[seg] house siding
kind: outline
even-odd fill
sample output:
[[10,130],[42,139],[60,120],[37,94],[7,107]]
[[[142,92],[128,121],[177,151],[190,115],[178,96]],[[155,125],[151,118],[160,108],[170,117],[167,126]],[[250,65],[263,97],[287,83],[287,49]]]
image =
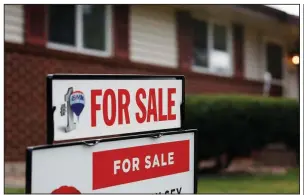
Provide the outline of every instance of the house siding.
[[286,71],[285,75],[284,86],[284,96],[290,98],[299,99],[299,89],[298,74],[297,76],[298,72],[296,71],[291,71],[293,72]]
[[263,61],[262,42],[257,31],[249,27],[245,27],[245,42],[244,46],[245,58],[245,77],[246,79],[255,80],[263,80],[263,75],[265,72],[265,64],[260,62],[262,62]]
[[5,41],[11,42],[13,43],[17,43],[21,44],[24,43],[24,12],[23,5],[6,5],[4,6],[5,22],[5,26],[4,24],[5,32]]
[[170,67],[175,68],[178,66],[176,24],[175,11],[173,8],[169,8],[156,6],[143,6],[133,5],[130,9],[130,50],[130,57],[131,61],[148,63],[156,65]]
[[[245,78],[250,80],[254,80],[263,82],[263,77],[266,70],[266,60],[265,47],[266,40],[274,41],[280,44],[283,48],[285,53],[287,48],[283,38],[268,36],[268,34],[262,34],[258,31],[247,25],[245,32],[245,44],[244,48],[245,56]],[[282,58],[283,62],[282,72],[283,76],[282,82],[283,94],[284,97],[297,99],[299,94],[298,86],[297,73],[293,71],[290,72],[287,68],[286,62]],[[286,53],[283,54],[286,56]]]

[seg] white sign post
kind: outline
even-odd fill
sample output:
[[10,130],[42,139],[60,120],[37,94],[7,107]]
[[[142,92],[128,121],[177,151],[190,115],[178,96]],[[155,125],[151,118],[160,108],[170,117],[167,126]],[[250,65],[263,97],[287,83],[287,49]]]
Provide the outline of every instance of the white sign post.
[[134,134],[139,133],[145,133],[162,130],[182,129],[184,105],[184,76],[154,76],[132,75],[51,75],[47,77],[47,109],[48,121],[47,140],[48,144],[71,140],[77,140],[91,139],[105,136]]
[[159,193],[196,193],[196,171],[195,130],[188,130],[186,131],[174,131],[164,132],[162,136],[157,138],[152,137],[153,134],[137,135],[105,139],[93,147],[85,144],[84,142],[75,142],[34,147],[27,150],[27,171],[26,175],[27,185],[26,187],[27,193],[51,193],[55,194],[72,193]]

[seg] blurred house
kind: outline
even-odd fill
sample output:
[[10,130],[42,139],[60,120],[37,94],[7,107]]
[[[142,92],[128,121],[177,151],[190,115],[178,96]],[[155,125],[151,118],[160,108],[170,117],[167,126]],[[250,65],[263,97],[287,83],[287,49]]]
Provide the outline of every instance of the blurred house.
[[299,18],[262,5],[117,5],[113,6],[107,5],[49,5],[5,5],[5,161],[25,161],[25,146],[46,144],[46,75],[53,73],[140,74],[171,74],[186,75],[186,93],[230,93],[262,95],[263,89],[265,72],[269,72],[272,78],[271,82],[270,95],[298,98],[299,94],[299,67],[296,56],[291,64],[291,58],[299,54]]

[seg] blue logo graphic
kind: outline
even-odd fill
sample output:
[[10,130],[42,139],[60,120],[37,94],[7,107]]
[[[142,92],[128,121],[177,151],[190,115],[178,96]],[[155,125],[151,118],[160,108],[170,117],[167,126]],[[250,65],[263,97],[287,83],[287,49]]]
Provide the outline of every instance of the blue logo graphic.
[[81,113],[82,112],[85,105],[85,98],[83,92],[79,91],[74,91],[70,96],[70,103],[71,109],[76,115],[79,122],[79,117]]

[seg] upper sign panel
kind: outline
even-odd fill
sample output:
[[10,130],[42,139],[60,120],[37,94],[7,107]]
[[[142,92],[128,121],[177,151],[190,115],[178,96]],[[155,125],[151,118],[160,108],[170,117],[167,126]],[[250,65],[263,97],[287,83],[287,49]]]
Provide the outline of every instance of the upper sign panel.
[[85,139],[97,137],[114,135],[138,133],[168,129],[177,129],[182,127],[184,99],[184,76],[154,76],[132,75],[49,75],[47,81],[48,115],[48,144],[57,141],[62,141],[78,139]]

